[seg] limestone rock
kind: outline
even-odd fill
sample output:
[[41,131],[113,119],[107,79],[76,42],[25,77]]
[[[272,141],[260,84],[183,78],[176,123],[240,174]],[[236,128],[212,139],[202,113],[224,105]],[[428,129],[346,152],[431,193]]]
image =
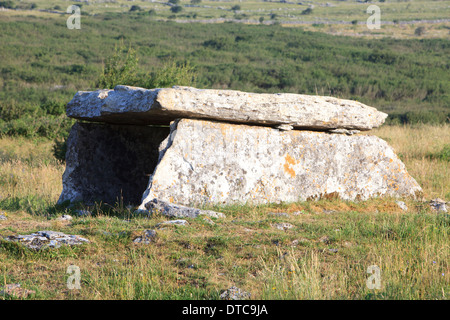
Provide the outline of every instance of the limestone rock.
[[189,206],[213,204],[251,203],[255,204],[266,203],[292,202],[331,197],[336,197],[346,200],[365,200],[369,198],[381,196],[404,197],[415,197],[421,194],[421,188],[408,173],[404,165],[389,145],[378,137],[366,135],[355,135],[351,136],[321,132],[292,130],[282,131],[269,127],[238,125],[198,120],[182,119],[171,124],[170,136],[161,144],[159,158],[144,195],[140,209],[145,209],[145,205],[153,199]]
[[88,243],[90,241],[77,235],[68,235],[61,232],[49,231],[39,231],[28,235],[24,235],[10,236],[3,238],[7,241],[12,241],[21,243],[30,249],[39,250],[46,248],[57,248],[63,245],[79,245],[84,243]]
[[60,217],[57,219],[60,221],[69,221],[73,219],[72,216],[68,215],[64,215]]
[[285,222],[283,223],[277,223],[273,224],[273,227],[277,228],[275,229],[283,230],[285,231],[294,227],[295,226],[289,223],[285,223]]
[[200,215],[204,215],[215,218],[224,218],[225,216],[223,213],[206,210],[202,210],[195,208],[169,203],[155,199],[153,199],[145,204],[146,209],[153,213],[158,213],[168,217],[183,218],[195,218]]
[[157,224],[156,227],[159,228],[167,226],[175,225],[178,226],[188,226],[189,224],[189,222],[185,220],[172,220],[168,221],[165,221]]
[[445,201],[439,198],[434,199],[430,200],[430,205],[432,209],[438,212],[447,212],[446,203]]
[[251,93],[229,90],[198,89],[189,87],[182,87],[147,89],[125,86],[117,86],[112,90],[105,89],[89,92],[79,91],[68,104],[66,110],[68,116],[73,118],[101,122],[120,124],[146,125],[151,124],[168,124],[172,121],[179,118],[190,118],[216,120],[237,123],[254,124],[270,126],[282,125],[280,129],[303,128],[319,130],[327,130],[340,128],[351,130],[369,130],[382,124],[388,115],[359,102],[331,97],[305,95],[286,93],[275,94]]
[[133,243],[149,244],[149,243],[153,242],[156,237],[157,233],[155,230],[145,230],[141,236],[136,237],[133,241]]
[[252,295],[248,292],[241,290],[241,289],[234,286],[232,286],[232,287],[228,289],[221,293],[220,298],[220,299],[225,300],[242,300],[249,299],[251,296]]
[[396,201],[396,204],[404,211],[408,211],[408,207],[406,205],[403,201]]

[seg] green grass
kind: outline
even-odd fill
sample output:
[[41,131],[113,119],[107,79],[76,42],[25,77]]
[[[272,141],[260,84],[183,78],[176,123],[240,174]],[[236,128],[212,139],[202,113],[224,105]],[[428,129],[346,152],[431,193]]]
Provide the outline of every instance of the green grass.
[[[106,213],[93,217],[77,217],[69,224],[55,221],[55,215],[50,220],[18,213],[9,215],[8,228],[2,223],[2,234],[29,233],[44,227],[72,234],[80,234],[92,242],[84,246],[35,252],[18,245],[1,241],[0,246],[1,267],[0,274],[3,283],[21,283],[24,288],[35,290],[38,299],[217,299],[221,291],[234,284],[252,293],[252,299],[448,299],[449,288],[449,250],[448,233],[450,222],[448,216],[434,214],[419,203],[408,202],[412,212],[404,213],[395,207],[394,201],[372,201],[356,204],[322,200],[311,205],[305,203],[252,207],[221,207],[228,217],[224,220],[214,219],[215,225],[208,224],[201,218],[189,219],[190,226],[158,230],[157,240],[148,245],[134,245],[132,239],[145,229],[154,228],[164,217],[149,218],[129,215],[127,210],[115,209],[115,215]],[[380,266],[382,289],[376,290],[366,288],[367,268],[370,264]],[[66,269],[71,263],[81,268],[81,290],[68,290]],[[280,208],[292,214],[289,218],[273,218],[266,214]],[[281,221],[292,223],[295,228],[281,232],[270,225]],[[324,213],[323,209],[347,205],[349,210],[337,210],[332,213]],[[303,214],[294,217],[291,212],[303,207]],[[325,242],[321,240],[325,236],[329,239]],[[328,249],[338,249],[335,253]]]
[[[361,202],[330,200],[252,206],[248,205],[216,206],[209,208],[226,214],[226,219],[213,219],[213,226],[201,218],[189,219],[190,225],[159,230],[155,242],[148,245],[136,245],[131,242],[145,230],[155,228],[156,224],[165,220],[162,216],[147,217],[133,214],[134,209],[115,204],[111,207],[103,204],[86,207],[81,204],[71,208],[55,204],[62,190],[61,179],[65,165],[53,158],[51,144],[49,140],[3,137],[0,143],[0,200],[0,210],[7,213],[8,220],[0,222],[0,236],[27,234],[40,230],[51,230],[80,235],[90,240],[89,245],[36,252],[19,245],[0,241],[0,285],[19,282],[23,288],[37,291],[30,299],[218,299],[220,292],[234,285],[252,293],[252,299],[449,299],[449,238],[450,222],[448,214],[432,212],[426,202],[405,200],[410,211],[404,213],[392,199],[377,199]],[[422,125],[418,126],[384,126],[371,132],[389,142],[403,160],[409,172],[422,186],[427,200],[438,197],[448,200],[450,194],[448,161],[435,155],[440,155],[449,143],[449,125],[439,126]],[[66,285],[68,277],[67,268],[71,263],[81,268],[81,290],[69,290]],[[367,268],[376,264],[381,270],[381,289],[374,290],[366,288]],[[275,229],[273,224],[287,221],[295,227],[285,231]],[[70,223],[56,220],[63,214],[71,214],[74,218]],[[93,213],[89,216],[77,217],[76,209],[86,209]],[[274,217],[270,212],[288,212],[290,217]]]

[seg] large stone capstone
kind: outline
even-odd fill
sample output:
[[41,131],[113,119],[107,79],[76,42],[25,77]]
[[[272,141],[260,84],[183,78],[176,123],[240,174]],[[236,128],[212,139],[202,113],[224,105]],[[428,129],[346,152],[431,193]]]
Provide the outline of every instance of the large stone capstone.
[[258,94],[221,90],[202,90],[191,88],[146,89],[119,86],[114,89],[78,93],[67,106],[67,114],[72,117],[105,123],[76,123],[70,132],[66,157],[66,170],[63,176],[63,190],[58,202],[71,201],[119,203],[138,205],[141,210],[153,210],[156,204],[164,204],[164,207],[195,211],[181,206],[200,206],[208,204],[258,204],[274,202],[291,202],[333,197],[349,200],[363,200],[378,196],[408,197],[417,198],[421,193],[421,188],[408,173],[404,165],[389,145],[381,139],[374,136],[353,133],[380,125],[386,116],[372,108],[356,102],[332,98],[286,94]]
[[114,90],[100,90],[89,92],[78,92],[67,106],[67,115],[74,118],[92,121],[120,124],[145,125],[156,124],[168,124],[175,119],[182,118],[208,119],[236,123],[271,126],[282,125],[289,125],[297,129],[329,130],[342,129],[368,130],[381,125],[388,115],[359,102],[329,97],[285,93],[277,94],[251,93],[229,90],[198,89],[189,87],[182,87],[147,89],[125,86],[116,86]]

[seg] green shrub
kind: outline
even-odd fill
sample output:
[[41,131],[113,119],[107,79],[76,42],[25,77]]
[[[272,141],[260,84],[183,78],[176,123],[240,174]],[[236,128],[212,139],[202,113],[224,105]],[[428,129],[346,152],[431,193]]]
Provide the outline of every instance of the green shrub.
[[3,7],[7,9],[14,9],[16,7],[13,1],[7,0],[3,1],[0,1],[0,7]]
[[183,9],[183,7],[176,5],[178,6],[175,6],[171,7],[170,11],[174,13],[178,13],[182,11]]
[[132,5],[129,11],[131,12],[140,11],[141,11],[141,10],[140,6],[136,5]]
[[193,67],[188,63],[177,63],[174,61],[169,61],[159,70],[152,74],[146,82],[143,81],[142,86],[146,88],[155,88],[170,87],[175,85],[182,86],[194,86],[196,78],[196,74]]
[[117,85],[134,85],[136,81],[136,77],[138,65],[138,59],[135,52],[130,46],[127,51],[122,41],[119,46],[116,45],[113,55],[107,59],[101,75],[96,83],[96,87],[112,89]]

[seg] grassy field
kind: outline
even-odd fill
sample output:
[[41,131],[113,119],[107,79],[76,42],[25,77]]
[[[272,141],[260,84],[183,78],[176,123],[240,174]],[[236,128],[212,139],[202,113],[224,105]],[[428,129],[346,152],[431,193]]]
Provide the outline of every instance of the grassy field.
[[[0,10],[0,212],[8,217],[0,222],[0,236],[27,234],[40,230],[51,230],[80,235],[90,240],[90,244],[36,252],[0,239],[0,287],[14,282],[36,292],[28,299],[218,299],[221,291],[234,285],[250,293],[253,299],[450,299],[450,215],[432,211],[426,201],[435,198],[450,199],[450,132],[449,21],[435,22],[449,17],[450,1],[394,1],[374,2],[381,8],[381,30],[368,30],[365,24],[368,4],[355,1],[307,1],[300,4],[265,1],[202,1],[190,7],[192,1],[180,0],[181,11],[175,14],[165,2],[115,0],[108,2],[83,2],[38,0],[16,1],[0,0],[3,4],[18,10]],[[389,113],[388,124],[364,134],[374,134],[387,141],[395,150],[424,191],[424,201],[403,199],[410,210],[404,211],[390,198],[356,202],[329,200],[261,206],[231,206],[210,208],[227,214],[225,219],[189,219],[189,226],[158,229],[155,241],[147,245],[134,244],[133,239],[165,219],[159,216],[146,217],[133,214],[134,208],[100,205],[85,208],[93,215],[77,216],[75,209],[55,205],[62,189],[62,175],[66,166],[54,157],[53,146],[65,138],[73,122],[65,116],[65,105],[78,90],[94,90],[106,58],[121,41],[136,50],[139,61],[139,77],[152,79],[166,61],[189,62],[197,74],[195,87],[229,89],[256,92],[284,92],[325,95],[357,100]],[[81,30],[67,30],[65,10],[71,3],[82,6]],[[81,290],[67,289],[68,265],[77,265],[81,271]],[[368,267],[374,265],[381,269],[381,289],[369,289],[366,285]],[[293,229],[277,230],[273,225],[279,222],[292,223]],[[57,220],[64,214],[72,214],[73,221]],[[269,215],[273,212],[287,212],[289,217]],[[15,298],[1,295],[0,300]]]
[[[65,166],[52,157],[50,141],[3,137],[0,141],[0,209],[7,213],[8,220],[0,222],[0,235],[26,234],[47,229],[82,235],[93,243],[84,246],[36,252],[2,241],[0,245],[0,284],[17,283],[37,293],[29,298],[40,299],[218,299],[221,291],[235,285],[251,293],[253,299],[448,299],[450,290],[449,216],[432,212],[426,202],[405,200],[410,210],[404,212],[396,204],[394,199],[377,199],[357,203],[333,200],[261,206],[242,206],[214,207],[227,215],[225,219],[204,220],[200,218],[189,220],[190,226],[158,230],[156,241],[149,245],[136,245],[131,241],[147,229],[152,229],[165,218],[134,216],[132,208],[122,208],[118,205],[110,209],[90,207],[94,216],[76,217],[70,222],[57,221],[57,217],[74,211],[54,206],[62,188],[61,177]],[[435,197],[450,198],[450,169],[448,159],[439,156],[450,143],[450,126],[384,126],[372,132],[389,142],[404,161],[409,172],[422,186],[427,200]],[[382,288],[377,290],[366,288],[367,268],[372,265],[380,266]],[[68,265],[81,267],[81,290],[69,290],[66,285]],[[290,222],[295,228],[284,231],[273,228],[273,223]],[[269,212],[288,212],[290,217],[273,217]]]

